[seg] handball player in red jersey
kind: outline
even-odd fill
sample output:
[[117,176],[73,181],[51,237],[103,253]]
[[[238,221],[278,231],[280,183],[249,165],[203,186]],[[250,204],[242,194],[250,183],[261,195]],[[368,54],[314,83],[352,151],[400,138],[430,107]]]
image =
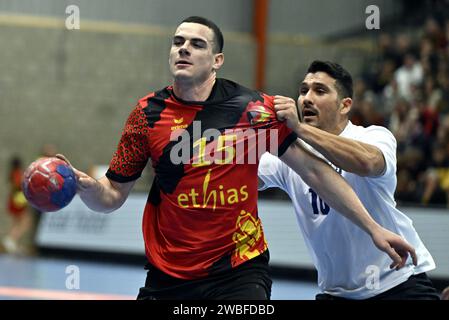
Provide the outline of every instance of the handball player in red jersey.
[[148,273],[146,282],[140,291],[137,299],[270,299],[271,283],[268,266],[269,254],[257,208],[258,181],[257,176],[259,158],[266,150],[278,156],[300,175],[330,205],[346,216],[370,235],[375,245],[390,256],[395,267],[401,268],[410,253],[414,257],[414,249],[400,237],[381,227],[372,219],[350,187],[330,166],[303,149],[296,136],[283,121],[279,121],[274,110],[274,97],[249,89],[229,80],[217,78],[216,73],[224,63],[223,36],[219,28],[211,20],[194,16],[183,20],[173,36],[168,65],[173,76],[173,84],[140,99],[127,120],[118,146],[105,177],[97,180],[76,169],[78,193],[86,205],[94,211],[110,212],[120,207],[126,200],[136,180],[150,159],[155,172],[155,178],[144,210],[143,229]]

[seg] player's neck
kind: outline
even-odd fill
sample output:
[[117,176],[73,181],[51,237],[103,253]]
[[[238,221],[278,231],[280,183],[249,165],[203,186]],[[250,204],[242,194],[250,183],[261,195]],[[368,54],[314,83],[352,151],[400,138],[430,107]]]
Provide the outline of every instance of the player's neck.
[[211,93],[216,80],[216,75],[214,71],[204,82],[197,83],[190,81],[179,80],[175,79],[174,81],[173,88],[174,94],[179,98],[185,101],[206,101]]
[[349,119],[345,119],[345,120],[340,122],[334,129],[332,133],[339,135],[344,131],[347,126],[349,122]]

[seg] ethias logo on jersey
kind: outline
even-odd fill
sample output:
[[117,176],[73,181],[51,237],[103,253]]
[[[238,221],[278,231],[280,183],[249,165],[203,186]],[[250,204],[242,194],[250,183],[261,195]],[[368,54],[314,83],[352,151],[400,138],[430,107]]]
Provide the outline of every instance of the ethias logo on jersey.
[[209,169],[204,179],[203,184],[201,189],[193,188],[187,193],[180,193],[177,197],[179,207],[187,209],[188,208],[208,208],[215,212],[216,207],[222,207],[236,204],[245,201],[249,198],[248,187],[246,184],[239,187],[227,188],[220,184],[217,189],[210,189],[209,185],[211,178],[211,170]]

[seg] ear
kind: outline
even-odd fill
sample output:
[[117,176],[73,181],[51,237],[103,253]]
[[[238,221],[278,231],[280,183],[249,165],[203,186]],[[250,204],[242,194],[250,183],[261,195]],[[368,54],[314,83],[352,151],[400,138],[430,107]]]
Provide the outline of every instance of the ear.
[[215,54],[214,59],[213,69],[215,70],[219,70],[222,66],[224,62],[224,54],[222,53],[217,53],[219,54]]
[[347,98],[342,99],[340,103],[340,114],[343,115],[348,115],[352,107],[352,104],[353,102],[351,98],[347,97]]

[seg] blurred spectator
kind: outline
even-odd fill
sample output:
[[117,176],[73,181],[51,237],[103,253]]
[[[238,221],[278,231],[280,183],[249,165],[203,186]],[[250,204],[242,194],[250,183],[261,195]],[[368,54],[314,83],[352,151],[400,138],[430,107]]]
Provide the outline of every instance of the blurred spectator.
[[449,156],[445,147],[440,145],[438,145],[433,148],[432,157],[432,161],[425,175],[425,185],[421,202],[426,205],[429,204],[438,204],[447,205],[449,197]]
[[360,78],[354,81],[354,85],[353,102],[354,107],[351,111],[351,121],[356,125],[366,126],[372,124],[379,125],[383,125],[385,121],[383,116],[385,112],[384,108],[382,108],[383,105],[375,102],[376,97],[374,93],[367,89],[365,81]]
[[437,79],[440,86],[441,92],[441,98],[438,105],[438,111],[443,115],[449,114],[449,71],[448,69],[445,73],[442,69],[438,74],[438,75]]
[[400,33],[396,36],[395,43],[395,48],[397,56],[398,61],[397,62],[397,67],[399,67],[403,62],[403,58],[407,55],[405,54],[411,53],[413,52],[412,39],[411,41],[411,37],[404,33]]
[[425,169],[425,156],[421,149],[409,146],[402,152],[398,154],[397,163],[398,163],[397,180],[396,198],[399,203],[416,203],[420,196],[422,187],[420,185],[421,176]]
[[449,19],[447,19],[445,23],[445,28],[446,44],[446,48],[449,48]]
[[436,116],[438,116],[438,106],[440,105],[440,101],[442,98],[442,90],[437,86],[436,82],[433,77],[429,76],[425,78],[424,85],[424,95],[426,99],[426,109],[429,109],[436,113]]
[[19,245],[19,243],[30,228],[31,224],[31,217],[28,208],[28,203],[22,191],[23,168],[21,159],[15,155],[10,162],[10,168],[8,176],[9,190],[7,209],[13,220],[9,231],[3,240],[2,243],[6,251],[10,253],[20,253],[24,251]]
[[411,100],[413,96],[414,88],[418,86],[422,83],[423,77],[423,70],[420,62],[416,60],[415,56],[411,53],[407,53],[404,57],[403,61],[403,65],[395,72],[395,79],[397,83],[399,95],[407,100]]
[[377,75],[374,81],[373,86],[373,90],[378,93],[383,91],[386,86],[390,83],[392,79],[394,79],[395,74],[396,66],[395,62],[392,60],[385,60],[380,67],[379,73]]
[[426,82],[424,90],[419,90],[419,94],[415,94],[413,103],[416,106],[419,113],[417,125],[420,129],[419,137],[418,135],[414,142],[422,148],[424,152],[430,154],[432,145],[439,126],[439,115],[437,111],[437,105],[441,95],[441,93],[438,89],[434,87],[434,83],[433,79],[429,77]]
[[438,55],[435,49],[434,43],[428,38],[425,37],[421,39],[420,46],[420,60],[423,70],[424,74],[428,75],[432,75],[437,74],[439,60]]
[[366,98],[357,105],[355,105],[355,115],[358,114],[359,116],[359,120],[353,118],[354,122],[352,123],[363,126],[376,125],[384,125],[384,118],[375,105],[372,98]]
[[426,22],[424,27],[424,31],[425,37],[429,38],[432,42],[434,46],[437,50],[446,48],[447,42],[447,41],[444,30],[441,27],[439,23],[436,18],[430,17],[429,17]]
[[[397,83],[394,79],[391,79],[390,83],[386,86],[385,87],[382,93],[382,103],[384,106],[384,108],[387,112],[388,117],[392,115],[394,108],[395,110],[396,105],[401,98],[399,95]],[[387,124],[388,125],[389,121]]]
[[402,57],[397,52],[396,47],[393,43],[393,37],[389,34],[384,33],[379,36],[377,45],[378,51],[377,58],[373,61],[370,62],[368,66],[369,70],[366,71],[365,78],[369,85],[369,88],[373,90],[377,94],[381,92],[384,88],[393,79],[395,70],[402,64]]
[[395,105],[389,121],[389,128],[397,140],[398,148],[398,152],[401,152],[405,150],[407,146],[411,145],[414,140],[421,134],[421,130],[417,123],[419,116],[419,111],[416,107],[412,106],[410,102],[403,98],[397,100]]

